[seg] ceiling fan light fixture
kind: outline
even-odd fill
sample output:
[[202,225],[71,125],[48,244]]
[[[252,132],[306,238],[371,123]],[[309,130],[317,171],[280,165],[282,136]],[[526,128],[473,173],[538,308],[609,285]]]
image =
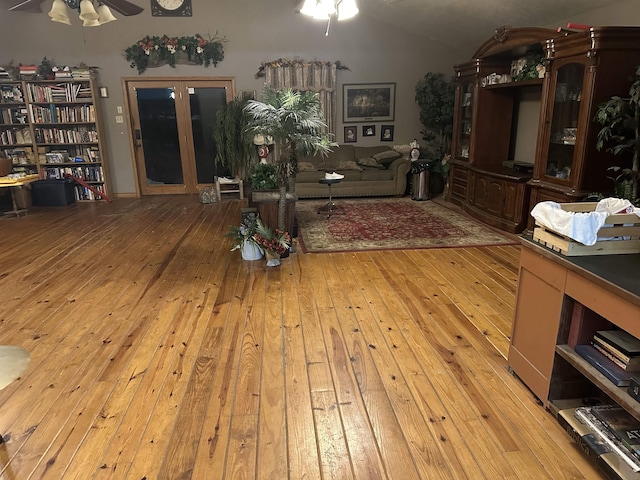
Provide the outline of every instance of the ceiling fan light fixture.
[[91,0],[81,0],[80,5],[80,13],[79,18],[84,21],[83,26],[95,26],[93,25],[85,25],[86,22],[92,20],[98,20],[99,16],[95,9]]
[[98,19],[86,19],[88,20],[83,20],[83,22],[82,26],[85,27],[90,27],[99,26],[101,25]]
[[316,6],[318,2],[317,0],[305,0],[300,12],[301,13],[305,15],[312,16],[312,18],[315,14],[315,12]]
[[49,11],[48,15],[53,21],[66,24],[71,25],[68,15],[68,11],[66,3],[62,0],[54,0],[52,6],[51,10]]
[[340,21],[352,18],[360,12],[358,8],[355,0],[340,0],[337,5],[337,16],[339,21]]
[[99,16],[98,21],[100,25],[113,21],[118,20],[112,13],[108,6],[100,2],[97,8],[97,12]]
[[305,0],[300,12],[301,13],[312,17],[319,20],[330,20],[332,16],[336,16],[338,20],[344,20],[352,18],[360,12],[356,4],[356,0]]

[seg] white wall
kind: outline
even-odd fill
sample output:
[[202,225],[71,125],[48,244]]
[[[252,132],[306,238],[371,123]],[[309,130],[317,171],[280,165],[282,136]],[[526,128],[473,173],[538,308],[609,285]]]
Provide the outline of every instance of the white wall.
[[[145,70],[143,77],[162,76],[235,76],[237,90],[262,90],[262,80],[254,77],[262,61],[269,61],[281,58],[297,58],[339,61],[350,69],[337,72],[339,83],[369,83],[396,82],[395,143],[406,143],[419,136],[418,108],[414,101],[415,83],[429,71],[452,74],[452,57],[457,62],[467,60],[459,54],[413,34],[373,22],[362,15],[348,21],[333,23],[328,37],[324,36],[325,24],[295,13],[291,0],[217,0],[213,2],[193,0],[193,18],[163,18],[151,16],[148,1],[132,0],[146,9],[136,17],[123,17],[117,14],[118,20],[99,27],[82,29],[78,18],[72,18],[72,26],[51,22],[47,15],[51,2],[47,0],[42,5],[44,13],[3,12],[0,18],[0,64],[15,63],[39,63],[44,55],[58,64],[74,65],[82,62],[99,67],[99,84],[108,87],[110,97],[102,100],[103,128],[108,140],[106,145],[110,164],[112,191],[117,194],[135,193],[128,124],[115,124],[116,108],[124,102],[121,81],[122,77],[136,77],[137,73],[124,58],[124,49],[146,35],[168,35],[173,36],[218,34],[226,37],[225,58],[216,68],[199,66],[179,65],[174,69],[167,66]],[[360,135],[358,145],[378,144],[379,135],[362,139]],[[339,113],[336,141],[342,142],[343,127]]]
[[[227,38],[225,58],[216,68],[210,67],[179,65],[174,69],[167,66],[147,70],[142,76],[235,76],[237,90],[261,90],[262,82],[254,77],[262,61],[269,61],[281,58],[296,58],[340,61],[351,70],[338,72],[339,83],[369,83],[396,82],[395,143],[406,143],[419,136],[418,108],[413,99],[415,84],[427,72],[453,73],[453,65],[468,60],[467,55],[478,47],[465,45],[453,49],[405,30],[376,22],[362,14],[351,20],[334,24],[328,37],[324,36],[325,24],[295,13],[293,0],[218,0],[211,2],[204,0],[193,0],[194,17],[185,18],[160,18],[151,16],[148,0],[132,0],[146,10],[136,17],[123,17],[116,13],[118,20],[100,27],[82,29],[77,18],[72,19],[72,26],[51,22],[46,14],[52,5],[50,0],[42,2],[43,14],[0,11],[0,64],[15,63],[38,63],[45,55],[57,64],[75,65],[82,62],[99,67],[99,84],[109,88],[109,98],[103,100],[103,130],[108,138],[107,145],[113,192],[123,194],[135,192],[128,125],[115,123],[116,107],[123,105],[122,78],[138,76],[124,58],[124,49],[146,35],[184,36],[199,33],[203,35],[218,33]],[[575,22],[609,24],[640,25],[640,1],[630,0],[615,3],[615,10],[605,8],[568,19]],[[359,127],[359,145],[370,145],[379,143],[379,136],[362,139]],[[338,114],[337,141],[342,142],[343,125]]]

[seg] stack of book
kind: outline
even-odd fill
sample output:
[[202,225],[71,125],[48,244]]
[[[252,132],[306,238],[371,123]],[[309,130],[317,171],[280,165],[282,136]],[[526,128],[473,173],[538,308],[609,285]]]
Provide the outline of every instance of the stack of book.
[[577,345],[574,350],[617,386],[628,386],[635,372],[640,372],[640,340],[622,330],[602,330],[596,332],[591,341],[591,345]]
[[21,77],[26,79],[30,79],[34,78],[37,74],[37,66],[35,65],[20,65],[19,68],[19,72]]
[[558,421],[589,457],[593,458],[604,473],[611,479],[640,479],[640,423],[632,416],[618,405],[600,405],[598,406],[572,408],[561,410],[558,415]]

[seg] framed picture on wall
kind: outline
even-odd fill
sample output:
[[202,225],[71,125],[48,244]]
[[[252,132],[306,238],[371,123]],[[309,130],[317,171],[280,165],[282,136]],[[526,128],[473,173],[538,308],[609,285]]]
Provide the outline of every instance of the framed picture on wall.
[[364,137],[368,137],[375,136],[375,133],[376,129],[375,125],[367,125],[362,127],[362,136]]
[[395,113],[395,83],[381,83],[377,84],[343,84],[343,122],[393,121]]
[[394,126],[392,125],[382,125],[381,128],[381,133],[380,140],[383,141],[393,141],[394,139]]
[[344,142],[347,143],[353,143],[357,142],[357,127],[355,126],[345,126],[344,129]]

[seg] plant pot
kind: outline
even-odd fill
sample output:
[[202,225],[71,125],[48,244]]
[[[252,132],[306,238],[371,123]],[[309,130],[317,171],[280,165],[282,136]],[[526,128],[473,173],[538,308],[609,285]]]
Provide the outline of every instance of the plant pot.
[[267,251],[265,255],[267,260],[267,266],[273,267],[277,266],[281,265],[280,254],[273,252]]
[[241,248],[241,252],[243,260],[253,261],[261,259],[263,256],[261,249],[252,241],[247,241],[249,242],[244,242]]

